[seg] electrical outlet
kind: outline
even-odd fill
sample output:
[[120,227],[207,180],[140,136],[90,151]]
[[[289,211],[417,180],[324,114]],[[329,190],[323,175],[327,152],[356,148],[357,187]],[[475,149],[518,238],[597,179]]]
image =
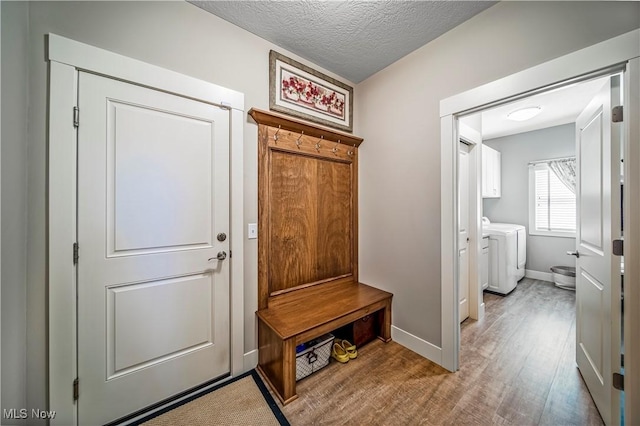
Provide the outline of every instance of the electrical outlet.
[[257,239],[258,236],[257,233],[258,232],[257,225],[256,223],[249,223],[248,226],[248,239]]

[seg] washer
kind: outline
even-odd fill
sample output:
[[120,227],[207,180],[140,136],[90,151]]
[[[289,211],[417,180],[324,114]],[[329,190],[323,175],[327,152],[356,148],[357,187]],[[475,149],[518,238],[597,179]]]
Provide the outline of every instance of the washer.
[[518,281],[522,279],[525,275],[526,253],[526,228],[522,225],[503,223],[491,223],[488,219],[483,217],[483,236],[489,236],[489,283],[487,290],[506,295],[512,291],[516,286]]

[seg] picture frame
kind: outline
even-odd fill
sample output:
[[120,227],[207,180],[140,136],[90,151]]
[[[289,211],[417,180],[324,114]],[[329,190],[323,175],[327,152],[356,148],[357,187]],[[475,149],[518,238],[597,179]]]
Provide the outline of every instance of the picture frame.
[[335,79],[283,55],[275,51],[271,50],[269,54],[269,78],[270,82],[269,99],[269,109],[275,111],[351,133],[353,132],[353,88]]

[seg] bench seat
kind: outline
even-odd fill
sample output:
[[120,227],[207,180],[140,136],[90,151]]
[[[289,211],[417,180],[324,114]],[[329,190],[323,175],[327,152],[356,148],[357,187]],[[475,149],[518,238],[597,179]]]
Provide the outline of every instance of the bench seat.
[[257,311],[259,334],[259,370],[284,405],[297,398],[295,387],[295,347],[299,345],[371,314],[378,315],[378,337],[385,342],[390,341],[391,309],[392,294],[361,283],[353,282],[335,282],[311,287],[282,294],[271,299],[268,308]]

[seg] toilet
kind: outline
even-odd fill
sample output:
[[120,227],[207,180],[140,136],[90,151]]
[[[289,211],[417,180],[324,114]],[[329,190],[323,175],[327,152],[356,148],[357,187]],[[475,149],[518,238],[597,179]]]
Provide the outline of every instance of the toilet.
[[557,287],[569,290],[575,291],[576,285],[576,268],[568,266],[554,266],[550,268],[552,272],[554,282]]

